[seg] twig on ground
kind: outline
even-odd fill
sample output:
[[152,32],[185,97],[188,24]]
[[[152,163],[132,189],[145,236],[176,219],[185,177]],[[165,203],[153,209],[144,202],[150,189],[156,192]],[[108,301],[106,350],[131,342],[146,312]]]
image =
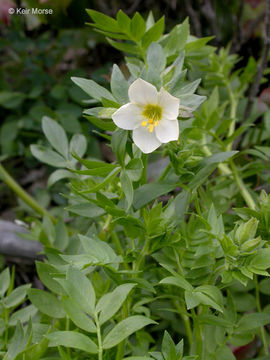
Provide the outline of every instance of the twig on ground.
[[212,32],[215,37],[214,41],[218,44],[219,43],[220,43],[221,38],[220,34],[220,30],[217,23],[217,18],[215,10],[213,7],[211,0],[202,0],[202,2],[201,11],[208,21]]
[[257,94],[258,94],[259,89],[261,80],[263,75],[263,73],[267,65],[269,51],[270,49],[270,0],[267,0],[266,3],[265,19],[264,34],[264,42],[262,54],[258,65],[257,71],[254,78],[254,81],[250,89],[248,100],[244,115],[244,119],[243,120],[247,119],[250,115],[253,104]]
[[242,28],[241,23],[242,16],[243,14],[244,4],[244,0],[241,0],[237,13],[234,18],[235,18],[236,28],[235,34],[232,40],[231,52],[234,53],[240,50],[243,40],[244,37]]
[[201,24],[199,17],[198,12],[193,9],[195,8],[193,8],[190,0],[185,0],[185,4],[186,8],[188,14],[194,30],[195,36],[200,37],[202,37],[202,33]]

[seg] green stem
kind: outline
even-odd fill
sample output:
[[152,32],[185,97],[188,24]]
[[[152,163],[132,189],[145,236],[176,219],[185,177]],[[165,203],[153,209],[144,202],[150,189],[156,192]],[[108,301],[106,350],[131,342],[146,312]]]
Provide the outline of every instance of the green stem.
[[[66,319],[65,330],[68,331],[70,327],[70,322],[68,317],[66,317]],[[67,354],[70,360],[71,356],[71,349],[67,347]]]
[[[253,209],[253,211],[256,207],[255,203],[253,199],[249,193],[243,181],[240,177],[238,173],[237,169],[232,159],[230,161],[229,159],[230,168],[225,164],[219,164],[218,167],[223,175],[233,175],[233,176],[238,187],[240,191],[240,192],[249,208]],[[204,140],[203,151],[207,156],[211,156],[213,154],[212,153],[209,149],[206,144],[205,139]]]
[[233,161],[234,160],[229,160],[229,161],[232,171],[236,184],[237,184],[240,191],[240,192],[249,208],[255,210],[256,206],[254,201],[247,189],[243,181],[239,175],[237,171],[237,169]]
[[135,263],[134,269],[135,271],[139,271],[140,268],[142,263],[144,260],[146,255],[147,255],[149,247],[150,240],[148,236],[145,241],[144,245],[140,253],[136,262]]
[[[219,169],[222,175],[227,176],[233,174],[227,165],[228,164],[222,164],[222,163],[218,165],[218,169]],[[209,156],[213,155],[209,148],[208,147],[206,143],[206,139],[204,134],[203,137],[203,144],[202,149],[207,156]]]
[[113,215],[109,214],[108,215],[105,222],[102,230],[105,232],[108,232],[110,224],[112,220],[112,216]]
[[[126,340],[124,340],[118,345],[117,349],[116,360],[122,360],[124,356],[125,348],[125,346]],[[125,301],[123,306],[122,313],[122,320],[128,317],[128,308],[127,301]]]
[[142,179],[142,184],[148,183],[147,182],[147,164],[148,158],[147,154],[142,154],[142,157],[141,157],[143,164],[143,171],[141,181]]
[[163,181],[169,172],[171,168],[171,163],[169,163],[163,172],[160,176],[158,180],[158,182]]
[[[259,312],[263,312],[262,311],[260,300],[259,286],[258,281],[257,275],[254,275],[255,289],[256,297],[256,301],[257,309]],[[266,336],[266,332],[264,327],[263,325],[260,329],[264,350],[265,355],[268,355],[269,353],[269,351]]]
[[19,198],[20,198],[30,207],[38,213],[43,216],[47,216],[55,223],[56,221],[54,217],[45,209],[38,204],[35,199],[24,190],[10,175],[6,170],[0,162],[0,177],[13,191],[13,192],[17,194]]
[[[236,115],[237,103],[236,98],[234,94],[228,81],[225,82],[226,88],[227,88],[231,106],[230,113],[230,117],[232,120],[229,129],[227,137],[228,138],[233,135],[233,134],[235,130]],[[231,150],[232,144],[228,144],[227,149],[228,151]]]
[[200,356],[199,357],[198,360],[203,360],[203,344],[201,331],[200,326],[198,323],[198,321],[196,313],[194,309],[192,309],[191,312],[195,334],[196,342],[196,355]]
[[95,313],[95,321],[97,330],[98,346],[98,360],[102,360],[103,358],[103,347],[101,334],[101,330],[99,320],[97,315]]
[[5,308],[4,309],[4,317],[5,327],[4,344],[6,350],[8,349],[8,345],[9,331],[9,310]]
[[125,262],[124,257],[125,259],[125,254],[119,239],[117,235],[113,230],[111,233],[111,237],[116,248],[122,257],[124,261],[123,266],[124,266],[126,270],[130,270],[128,264]]
[[174,301],[174,304],[176,308],[179,312],[179,314],[183,320],[187,335],[189,346],[190,348],[192,344],[192,332],[189,317],[187,312],[185,308],[186,307],[181,307],[177,301]]

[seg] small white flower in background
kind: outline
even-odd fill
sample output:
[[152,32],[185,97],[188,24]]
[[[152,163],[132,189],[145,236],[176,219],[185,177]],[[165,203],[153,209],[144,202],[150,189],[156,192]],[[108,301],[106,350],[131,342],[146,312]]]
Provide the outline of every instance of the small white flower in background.
[[114,123],[120,128],[127,130],[133,130],[132,138],[134,142],[143,153],[151,153],[163,143],[177,140],[179,136],[179,127],[177,118],[179,113],[179,99],[171,95],[165,90],[163,88],[158,92],[156,88],[151,84],[139,78],[130,85],[128,92],[130,102],[120,107],[112,116]]

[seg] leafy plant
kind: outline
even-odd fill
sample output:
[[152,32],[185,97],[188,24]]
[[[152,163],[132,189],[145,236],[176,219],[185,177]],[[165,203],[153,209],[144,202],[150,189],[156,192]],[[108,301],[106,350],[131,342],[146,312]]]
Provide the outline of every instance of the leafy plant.
[[[49,146],[31,145],[32,154],[39,160],[58,169],[49,177],[49,184],[68,177],[70,192],[66,195],[67,203],[66,209],[72,217],[67,225],[62,218],[46,213],[42,223],[37,219],[32,226],[31,238],[44,244],[45,261],[36,263],[39,278],[47,289],[27,289],[27,295],[37,313],[19,320],[15,330],[5,332],[2,353],[5,359],[77,359],[182,360],[236,359],[234,348],[252,343],[255,338],[260,340],[253,356],[257,359],[267,359],[269,355],[269,336],[267,327],[270,322],[268,299],[269,292],[269,194],[256,188],[258,181],[266,188],[269,174],[263,169],[268,158],[268,135],[263,147],[246,148],[243,140],[254,120],[253,115],[242,123],[246,91],[256,72],[254,60],[250,59],[245,69],[234,70],[239,56],[229,54],[229,49],[217,50],[207,44],[211,38],[197,38],[189,34],[188,19],[163,36],[164,18],[155,22],[151,13],[146,21],[137,12],[131,19],[120,10],[114,19],[93,10],[87,10],[93,21],[92,27],[106,36],[111,45],[126,54],[124,72],[114,64],[109,89],[92,80],[76,77],[71,78],[85,93],[95,100],[90,108],[84,111],[84,116],[97,127],[115,156],[115,161],[110,163],[85,155],[86,139],[78,133],[69,140],[64,129],[56,116],[42,118],[42,127]],[[168,129],[163,96],[177,102],[178,116],[168,119],[176,122],[180,137],[163,140],[156,130],[160,124],[164,124],[164,134]],[[159,141],[159,149],[149,156],[130,133],[140,127],[145,144],[154,134]],[[152,164],[158,169],[153,181],[148,181]],[[259,157],[262,161],[246,161],[247,153],[250,160]],[[4,285],[3,295],[10,285]],[[128,107],[135,113],[123,111]],[[1,276],[5,277],[8,272],[4,270]]]

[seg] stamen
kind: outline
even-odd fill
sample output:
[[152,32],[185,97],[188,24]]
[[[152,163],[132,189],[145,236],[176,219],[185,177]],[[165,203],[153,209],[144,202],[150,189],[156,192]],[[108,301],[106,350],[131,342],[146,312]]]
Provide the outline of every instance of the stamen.
[[152,133],[154,129],[154,125],[152,124],[151,123],[148,127],[149,132]]
[[162,107],[156,104],[149,104],[147,105],[146,105],[142,113],[143,117],[147,120],[143,120],[141,123],[141,126],[146,127],[147,127],[147,130],[151,133],[153,132],[155,127],[159,124],[159,122],[162,118]]

